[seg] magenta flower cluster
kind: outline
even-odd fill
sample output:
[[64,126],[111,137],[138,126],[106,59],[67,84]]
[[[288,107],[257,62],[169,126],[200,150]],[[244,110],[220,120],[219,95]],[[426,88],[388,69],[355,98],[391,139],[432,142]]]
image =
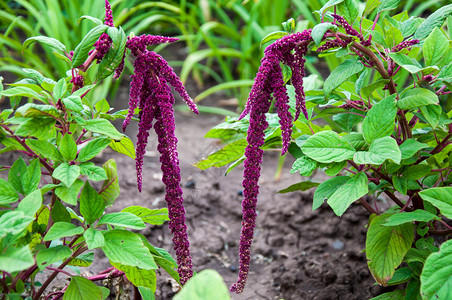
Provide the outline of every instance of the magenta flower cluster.
[[[97,60],[98,64],[109,50],[111,46],[112,42],[111,38],[105,33],[103,33],[98,40],[94,45],[94,46],[97,51],[95,58]],[[105,12],[106,10],[104,22],[105,25],[113,27],[114,26],[111,6],[108,0],[105,0]]]
[[419,44],[420,41],[418,39],[414,39],[412,40],[408,40],[404,41],[397,45],[392,48],[391,52],[398,52],[406,48],[411,47],[417,44]]
[[283,63],[291,68],[292,74],[291,80],[295,89],[296,99],[296,119],[302,111],[306,118],[307,113],[304,101],[305,97],[303,89],[304,65],[304,56],[308,50],[307,46],[312,41],[310,29],[300,33],[296,33],[283,37],[267,47],[248,99],[247,105],[241,116],[242,119],[246,114],[250,113],[250,122],[247,137],[248,145],[245,151],[243,190],[243,198],[242,205],[243,217],[239,251],[240,264],[238,281],[230,287],[232,292],[241,293],[245,286],[249,271],[251,257],[250,252],[255,226],[257,197],[259,193],[260,164],[262,163],[263,152],[261,148],[265,140],[264,131],[268,126],[265,114],[269,111],[273,98],[280,121],[283,144],[282,155],[287,151],[291,139],[293,118],[289,110],[289,99],[279,63]]
[[346,33],[352,36],[358,37],[362,44],[362,45],[366,46],[370,46],[371,44],[371,35],[366,41],[363,36],[363,35],[353,28],[353,26],[348,23],[342,16],[336,14],[332,14],[332,15],[334,18],[334,20],[338,22],[344,29]]
[[169,227],[173,235],[174,248],[176,253],[181,284],[185,284],[193,274],[193,268],[189,250],[189,245],[185,220],[185,210],[183,204],[182,190],[180,186],[181,179],[177,147],[177,139],[175,135],[175,124],[173,106],[175,100],[171,92],[171,85],[177,91],[195,113],[199,113],[178,77],[162,56],[146,49],[146,45],[153,45],[163,43],[173,42],[177,39],[158,36],[142,35],[128,40],[126,46],[136,58],[134,65],[134,71],[130,88],[128,114],[123,124],[124,131],[131,119],[136,108],[140,108],[139,117],[139,128],[137,137],[136,158],[136,164],[138,188],[141,192],[142,186],[142,176],[143,160],[150,130],[153,126],[158,138],[158,148],[163,176],[162,180],[166,188],[166,194],[165,199],[168,206],[170,220]]

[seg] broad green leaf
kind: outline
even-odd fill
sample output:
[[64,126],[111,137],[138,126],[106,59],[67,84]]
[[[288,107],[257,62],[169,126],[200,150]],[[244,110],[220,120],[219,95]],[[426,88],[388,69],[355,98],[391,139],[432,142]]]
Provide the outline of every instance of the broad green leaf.
[[368,228],[366,244],[366,255],[369,268],[375,280],[381,285],[386,286],[388,281],[392,278],[396,268],[401,264],[405,255],[411,247],[414,239],[414,225],[410,223],[389,227],[387,226],[383,226],[390,214],[381,214],[383,215],[373,217]]
[[356,20],[358,16],[359,12],[359,7],[358,3],[354,0],[345,0],[337,6],[341,15],[350,23],[348,24],[353,24]]
[[41,179],[41,168],[40,164],[39,159],[35,158],[29,165],[26,172],[25,172],[21,178],[24,195],[27,195],[37,189]]
[[342,136],[345,139],[358,151],[365,150],[369,147],[368,146],[362,134],[353,132],[353,133]]
[[121,27],[118,28],[112,27],[107,28],[107,33],[113,41],[110,48],[100,63],[96,77],[99,80],[103,79],[111,75],[122,61],[124,54],[127,39],[126,35],[124,31]]
[[58,40],[57,39],[45,36],[37,36],[26,39],[23,43],[23,47],[24,49],[28,47],[31,43],[37,42],[41,43],[50,47],[53,49],[57,50],[62,53],[67,52],[65,53],[69,53],[66,49],[66,47]]
[[402,155],[402,159],[406,159],[410,158],[420,150],[423,149],[430,147],[427,144],[418,142],[417,140],[411,139],[406,139],[399,147]]
[[103,299],[103,293],[102,289],[90,280],[86,278],[79,276],[72,276],[71,281],[66,290],[63,297],[63,300],[96,300]]
[[34,260],[29,248],[28,245],[18,248],[10,247],[0,253],[0,270],[10,273],[12,273],[28,269],[29,268],[34,265]]
[[125,265],[119,263],[111,262],[111,265],[117,269],[124,272],[128,280],[135,286],[139,286],[149,288],[155,293],[157,280],[156,277],[156,271],[153,269],[148,270],[139,268],[135,266],[131,266]]
[[104,182],[99,193],[104,202],[106,206],[111,206],[119,195],[120,193],[120,189],[118,179],[116,163],[113,159],[111,159],[104,163],[103,167],[107,175],[108,179],[104,181]]
[[347,182],[350,178],[351,177],[345,176],[337,176],[339,177],[334,177],[327,180],[320,184],[316,189],[314,193],[313,204],[312,211],[313,209],[313,211],[317,209],[322,205],[325,200],[330,198],[332,194],[336,191],[337,187],[342,185]]
[[72,95],[69,96],[64,98],[63,97],[62,101],[65,107],[70,110],[77,112],[81,112],[83,109],[83,104],[81,99],[80,96]]
[[152,289],[140,286],[138,288],[140,294],[142,298],[142,299],[151,300],[155,300],[155,294],[153,290],[152,292]]
[[108,179],[105,169],[101,167],[97,166],[92,162],[87,162],[80,164],[81,175],[87,175],[89,180],[97,181],[106,180]]
[[327,202],[333,210],[337,216],[341,216],[352,203],[368,193],[367,177],[363,171],[357,174],[350,177],[347,181],[336,187],[336,189],[333,193],[328,199]]
[[394,290],[394,291],[381,294],[381,295],[368,299],[370,300],[403,300],[407,299],[404,294],[402,290]]
[[396,140],[388,136],[387,136],[373,140],[368,151],[359,151],[354,154],[353,160],[358,164],[371,164],[380,165],[384,163],[388,158],[397,164],[399,164],[401,160],[401,152],[397,144]]
[[47,266],[51,264],[65,259],[69,257],[72,253],[71,249],[67,246],[60,245],[53,247],[39,251],[36,256],[36,263],[40,270],[44,269]]
[[422,67],[416,59],[411,58],[404,54],[392,52],[388,54],[391,59],[397,64],[409,72],[413,74],[414,74],[421,71]]
[[63,159],[62,155],[59,152],[55,145],[47,141],[43,140],[27,139],[26,144],[34,151],[38,154],[45,158],[47,158],[53,161],[62,161]]
[[376,90],[381,89],[389,83],[389,80],[380,78],[374,82],[362,87],[360,91],[361,96],[365,99],[369,99],[370,97]]
[[0,91],[0,95],[5,96],[10,98],[15,96],[19,96],[28,97],[39,100],[39,101],[47,103],[46,97],[30,88],[21,86],[16,86],[18,87],[13,87],[6,90]]
[[52,225],[52,226],[44,237],[42,241],[50,241],[65,237],[73,236],[75,235],[82,234],[84,230],[83,227],[78,227],[75,225],[71,223],[61,222],[56,222],[56,223]]
[[319,186],[321,184],[314,182],[308,181],[304,181],[292,185],[288,187],[277,192],[282,194],[291,192],[296,191],[305,191],[311,189],[311,188]]
[[332,91],[338,87],[347,80],[347,79],[363,70],[364,67],[361,62],[355,59],[350,59],[345,61],[331,72],[330,76],[326,79],[323,87],[325,96],[326,98],[330,95]]
[[324,15],[328,9],[343,2],[345,0],[329,0],[328,2],[324,4],[324,5],[319,11],[321,16],[325,16]]
[[105,254],[112,262],[119,263],[130,266],[135,266],[145,270],[158,269],[147,247],[145,247],[139,236],[130,231],[118,229],[108,231],[104,232],[105,243],[102,249]]
[[59,145],[59,150],[63,157],[68,161],[73,161],[75,158],[77,154],[77,146],[71,134],[66,133],[62,138]]
[[86,19],[91,21],[97,25],[99,25],[103,24],[103,21],[97,18],[87,15],[84,15],[80,17],[77,22],[77,25],[80,24],[81,21]]
[[30,193],[24,198],[21,200],[17,208],[17,210],[22,211],[25,215],[29,216],[34,217],[37,211],[41,208],[42,202],[42,197],[41,190],[37,189],[36,190]]
[[16,191],[12,185],[7,181],[2,178],[0,178],[0,205],[4,205],[6,204],[15,202],[19,200],[19,197]]
[[423,50],[424,58],[426,66],[440,66],[440,63],[444,58],[449,50],[449,40],[439,28],[436,26],[423,43]]
[[369,110],[365,119],[364,119],[362,127],[364,139],[368,144],[372,144],[374,140],[391,135],[394,130],[395,126],[395,121],[397,110],[395,99],[395,95],[392,95],[385,98],[376,104]]
[[398,285],[409,281],[412,277],[414,272],[413,271],[413,270],[408,267],[401,267],[396,270],[392,278],[388,282],[388,284],[389,286],[394,285]]
[[55,130],[54,126],[56,122],[54,118],[31,118],[20,124],[16,130],[15,135],[26,137],[30,136],[35,137],[42,139],[46,139],[50,138],[54,136]]
[[80,124],[84,129],[97,133],[103,134],[111,138],[116,140],[120,140],[123,136],[108,120],[104,119],[89,119],[91,120],[86,120],[84,124]]
[[407,110],[431,104],[438,104],[439,100],[437,95],[433,92],[427,89],[421,88],[414,88],[404,93],[401,98],[398,102],[398,107],[401,109]]
[[67,84],[65,78],[61,78],[56,84],[54,87],[53,92],[53,96],[55,100],[58,100],[62,98],[65,94],[67,90]]
[[135,149],[132,141],[127,137],[123,137],[119,142],[112,140],[110,144],[110,148],[119,153],[125,154],[133,159],[135,159],[136,158],[135,153]]
[[21,116],[29,118],[34,117],[59,117],[60,113],[55,107],[51,105],[47,105],[31,103],[27,103],[16,110],[15,116],[17,117]]
[[95,107],[96,111],[104,113],[106,113],[110,111],[110,106],[107,100],[105,99],[99,100],[101,101],[96,102]]
[[27,170],[27,166],[25,162],[22,157],[19,157],[12,165],[9,171],[8,176],[8,183],[18,192],[22,194],[24,194],[22,183],[22,179],[23,175]]
[[110,225],[130,228],[135,229],[142,229],[146,228],[146,226],[142,220],[142,219],[137,216],[134,214],[127,212],[118,212],[114,213],[111,213],[103,215],[98,222],[98,225],[104,224],[108,224]]
[[289,173],[293,174],[298,172],[303,176],[311,176],[313,172],[317,167],[317,162],[313,160],[305,155],[301,156],[301,157],[297,158],[295,162],[293,163],[292,168]]
[[362,117],[354,114],[348,113],[342,113],[338,114],[334,114],[332,118],[342,129],[348,133],[351,132],[354,126],[362,121],[363,119]]
[[75,49],[73,54],[72,63],[71,67],[74,68],[78,67],[84,63],[88,56],[89,52],[94,44],[99,38],[108,28],[109,26],[102,24],[90,30],[85,36]]
[[241,139],[227,145],[221,149],[211,154],[206,158],[196,162],[193,165],[198,168],[203,170],[207,169],[211,167],[220,167],[235,161],[243,156],[245,149],[248,144],[246,139]]
[[99,231],[97,231],[91,227],[84,232],[83,236],[87,245],[88,249],[92,250],[92,249],[96,248],[103,247],[105,243],[103,234]]
[[436,27],[441,27],[442,25],[445,21],[448,16],[452,15],[452,4],[450,4],[440,8],[437,10],[426,19],[417,29],[413,38],[422,40],[428,36]]
[[442,107],[439,105],[428,105],[424,106],[421,106],[420,109],[422,114],[427,121],[432,127],[432,129],[436,129],[439,123],[442,111]]
[[407,195],[408,185],[407,178],[403,177],[400,177],[396,175],[394,175],[393,177],[392,175],[392,180],[394,188],[399,192],[404,195]]
[[94,188],[90,185],[88,181],[86,181],[82,190],[80,197],[80,211],[81,215],[85,218],[85,221],[89,224],[91,224],[101,217],[105,209],[105,204],[101,197]]
[[[34,217],[27,215],[24,212],[17,210],[13,211],[9,211],[5,213],[0,216],[0,238],[2,238],[10,234],[10,235],[14,236],[13,239],[22,237],[25,233],[25,230],[30,224],[34,219]],[[4,242],[6,245],[5,241]]]
[[130,213],[138,217],[144,222],[153,225],[162,225],[165,221],[169,221],[168,213],[168,209],[167,208],[155,209],[150,209],[145,207],[137,206],[130,206],[126,208],[121,211],[124,212]]
[[429,256],[426,261],[420,277],[421,281],[421,291],[422,299],[427,299],[431,300],[436,299],[448,299],[452,293],[452,264],[450,263],[452,260],[452,239],[442,244],[438,253],[434,253]]
[[186,299],[195,300],[214,299],[221,300],[227,300],[231,299],[228,289],[221,276],[216,270],[206,269],[193,276],[184,286],[180,292],[174,296],[173,300],[182,300]]
[[347,161],[342,161],[344,162],[334,163],[329,163],[327,167],[326,168],[324,167],[323,169],[326,175],[331,176],[331,177],[335,176],[341,172],[347,164]]
[[367,16],[369,14],[376,8],[381,4],[381,0],[367,0],[366,3],[366,5],[363,12],[363,17]]
[[69,212],[60,200],[56,200],[53,206],[51,211],[51,215],[53,222],[65,222],[70,223],[72,218],[71,219],[71,215]]
[[56,168],[55,169],[52,175],[52,177],[61,181],[66,187],[70,187],[80,175],[80,167],[77,165],[70,165],[67,163],[62,163]]
[[281,31],[276,31],[267,35],[261,40],[260,45],[260,49],[266,43],[274,41],[279,39],[289,34],[287,33],[289,32]]
[[356,151],[346,140],[339,136],[336,132],[330,131],[322,131],[312,136],[303,144],[302,149],[303,153],[309,157],[319,162],[325,163],[336,162],[340,162],[346,160],[351,159]]
[[86,252],[80,255],[76,258],[72,259],[69,265],[83,267],[87,267],[91,265],[94,260],[94,252],[92,251],[88,252]]
[[416,210],[411,212],[407,212],[397,213],[390,216],[386,219],[385,223],[381,224],[384,226],[395,226],[407,223],[411,223],[415,221],[422,222],[428,222],[434,219],[437,220],[441,219],[437,216],[427,211],[419,209]]
[[403,169],[402,176],[409,180],[410,179],[417,180],[422,178],[431,173],[432,168],[430,165],[426,164],[419,164],[417,165],[411,165],[407,166]]
[[377,12],[380,13],[384,11],[393,10],[397,8],[400,2],[400,0],[381,0],[381,5],[378,7]]
[[77,158],[77,161],[82,162],[88,161],[89,160],[93,158],[98,154],[110,144],[111,140],[107,138],[97,138],[92,140],[85,144],[83,148],[82,147]]
[[71,205],[77,205],[77,197],[79,194],[80,190],[84,184],[82,180],[78,179],[69,187],[63,186],[56,187],[55,192],[58,198],[67,203]]
[[419,192],[419,194],[423,200],[427,201],[440,210],[441,214],[445,216],[450,219],[452,219],[452,187],[436,187],[432,188]]
[[323,23],[321,23],[316,25],[312,30],[311,35],[312,38],[316,44],[318,46],[323,39],[325,33],[330,29],[334,31],[337,31],[337,26],[331,23],[327,22]]

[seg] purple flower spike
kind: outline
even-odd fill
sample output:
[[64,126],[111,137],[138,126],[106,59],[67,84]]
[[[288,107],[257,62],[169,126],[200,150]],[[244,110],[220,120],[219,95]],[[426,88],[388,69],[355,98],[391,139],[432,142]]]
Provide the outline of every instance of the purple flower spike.
[[420,43],[418,39],[412,39],[414,40],[410,40],[404,41],[397,45],[392,48],[391,52],[398,52],[402,50],[403,49],[413,46]]
[[112,27],[114,26],[113,22],[113,18],[111,6],[108,0],[105,0],[105,11],[106,11],[105,15],[104,24]]
[[137,59],[134,63],[134,74],[131,76],[132,80],[130,84],[129,99],[129,103],[128,114],[125,119],[122,126],[124,132],[130,122],[135,110],[138,106],[138,103],[143,85],[144,79],[144,75],[147,71],[147,68],[145,64],[142,59]]
[[356,30],[341,16],[336,14],[332,14],[332,15],[336,21],[340,22],[339,23],[344,29],[347,34],[358,37],[361,42],[364,46],[369,46],[371,42],[371,38],[370,36],[368,40],[365,40],[362,34],[361,34]]
[[[105,33],[103,33],[99,38],[94,45],[94,46],[97,51],[97,55],[96,53],[95,59],[97,59],[97,63],[99,63],[110,49],[112,42],[111,38]],[[111,26],[112,27],[114,26],[111,6],[108,0],[105,0],[105,17],[104,21],[105,25]]]

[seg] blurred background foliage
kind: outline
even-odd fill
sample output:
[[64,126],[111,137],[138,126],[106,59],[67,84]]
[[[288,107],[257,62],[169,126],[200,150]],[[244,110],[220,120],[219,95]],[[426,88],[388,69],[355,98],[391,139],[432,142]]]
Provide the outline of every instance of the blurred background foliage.
[[[319,20],[318,11],[328,0],[223,0],[167,1],[111,0],[116,25],[123,27],[126,33],[176,36],[180,38],[184,55],[180,55],[170,62],[172,66],[181,68],[180,77],[185,82],[189,77],[193,78],[197,86],[204,91],[194,98],[197,102],[212,94],[221,91],[221,98],[231,98],[240,111],[246,101],[251,84],[258,69],[265,45],[260,47],[261,40],[271,32],[281,30],[281,23],[293,17],[297,23],[296,31],[312,28]],[[84,35],[95,25],[88,20],[79,21],[80,16],[85,15],[103,19],[104,15],[104,0],[11,0],[0,2],[0,71],[12,72],[19,77],[23,74],[22,67],[37,69],[45,76],[55,79],[64,75],[69,69],[69,64],[54,54],[50,48],[36,44],[24,50],[21,44],[26,38],[39,35],[44,35],[58,39],[66,45],[68,49],[74,49]],[[450,0],[402,0],[399,5],[399,11],[408,10],[413,16],[423,16],[450,2]],[[333,56],[326,56],[320,63],[317,56],[308,56],[306,66],[308,74],[316,74],[321,81],[331,70],[341,63],[341,59]],[[113,82],[109,78],[96,89],[96,97],[113,99],[121,81]],[[131,69],[131,64],[127,63],[127,68]],[[160,51],[162,46],[155,50]]]

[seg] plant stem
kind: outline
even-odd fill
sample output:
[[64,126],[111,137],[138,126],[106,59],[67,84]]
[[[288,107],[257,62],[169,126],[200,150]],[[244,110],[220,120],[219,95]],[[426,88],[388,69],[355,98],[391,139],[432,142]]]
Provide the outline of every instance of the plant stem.
[[367,202],[362,196],[359,200],[360,200],[360,204],[371,214],[378,214],[376,210],[368,203]]

